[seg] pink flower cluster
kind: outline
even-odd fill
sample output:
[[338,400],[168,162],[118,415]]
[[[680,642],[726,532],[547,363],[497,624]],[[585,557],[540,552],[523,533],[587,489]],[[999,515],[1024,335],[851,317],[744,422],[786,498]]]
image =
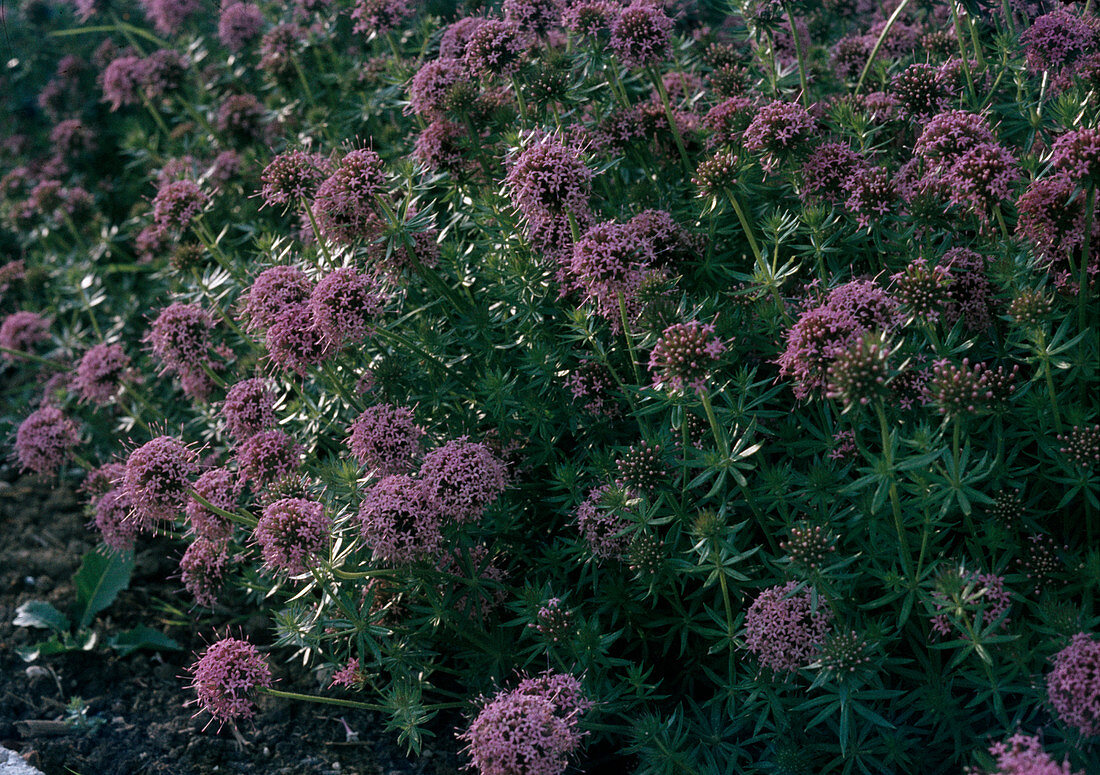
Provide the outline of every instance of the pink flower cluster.
[[69,457],[74,449],[80,442],[80,434],[77,425],[58,408],[47,406],[32,413],[20,424],[16,432],[15,445],[16,456],[23,470],[45,475],[54,474]]
[[649,366],[656,387],[666,386],[676,391],[691,389],[700,394],[705,391],[716,362],[727,348],[725,342],[715,336],[715,326],[694,321],[672,325],[666,328],[652,351]]
[[225,638],[209,646],[198,660],[191,666],[192,680],[190,686],[197,694],[197,703],[221,724],[251,718],[255,713],[253,696],[258,689],[271,687],[272,681],[271,671],[267,662],[254,645],[242,639]]
[[268,505],[263,511],[254,531],[254,537],[261,550],[265,566],[275,572],[284,571],[291,574],[302,574],[313,564],[328,540],[331,527],[331,519],[326,515],[323,504],[302,498],[283,498]]
[[376,470],[384,475],[405,473],[410,467],[419,454],[424,430],[416,424],[412,412],[408,409],[387,404],[380,404],[367,408],[350,426],[349,448],[360,463]]
[[1052,669],[1047,678],[1047,693],[1051,704],[1061,720],[1084,736],[1089,737],[1100,735],[1100,642],[1090,634],[1082,632],[1074,635],[1069,645],[1052,657]]
[[578,729],[579,718],[593,705],[584,696],[579,682],[570,675],[547,672],[537,677],[525,679],[516,689],[499,693],[483,707],[467,731],[460,736],[467,744],[466,750],[479,775],[561,775],[567,766],[569,757],[579,749],[584,733]]
[[832,614],[819,600],[815,606],[810,590],[796,591],[798,584],[793,582],[769,588],[760,593],[747,611],[745,619],[745,645],[759,660],[762,665],[778,673],[787,673],[806,667],[815,659],[830,629]]

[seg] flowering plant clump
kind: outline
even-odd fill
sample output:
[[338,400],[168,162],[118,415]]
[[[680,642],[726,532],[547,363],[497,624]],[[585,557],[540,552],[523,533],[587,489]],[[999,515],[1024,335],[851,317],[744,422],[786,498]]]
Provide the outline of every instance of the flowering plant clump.
[[[1096,770],[1095,611],[1100,533],[1100,16],[1095,2],[508,0],[229,1],[208,8],[193,0],[29,0],[4,22],[12,48],[0,127],[0,421],[11,468],[81,486],[89,529],[120,565],[151,550],[171,562],[147,618],[149,627],[181,627],[167,606],[190,610],[197,632],[220,632],[228,620],[247,622],[249,636],[214,644],[193,668],[190,692],[222,724],[296,700],[372,708],[413,754],[448,736],[463,764],[482,774],[779,772],[1082,773]],[[293,686],[314,694],[274,690],[274,664]]]

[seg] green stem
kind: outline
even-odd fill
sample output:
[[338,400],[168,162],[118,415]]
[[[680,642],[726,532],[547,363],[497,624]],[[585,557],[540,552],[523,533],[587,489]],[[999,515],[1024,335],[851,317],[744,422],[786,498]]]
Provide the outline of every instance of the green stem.
[[803,106],[809,108],[808,95],[808,84],[806,71],[805,58],[800,37],[795,24],[795,19],[790,2],[784,2],[785,10],[787,14],[792,37],[795,49],[799,72],[801,91],[801,101]]
[[525,126],[528,122],[528,117],[526,103],[522,94],[521,85],[517,75],[513,74],[511,77],[513,88],[516,98],[521,120]]
[[1057,397],[1057,393],[1053,379],[1050,362],[1050,356],[1046,348],[1047,343],[1045,330],[1040,327],[1037,331],[1037,353],[1041,361],[1045,381],[1057,432],[1061,433],[1063,429],[1060,414]]
[[900,500],[894,471],[893,452],[888,425],[882,401],[881,398],[875,402],[876,413],[878,417],[883,448],[883,460],[891,481],[889,488],[889,494],[896,530],[901,551],[901,558],[905,574],[912,581],[911,569],[912,565],[911,551],[905,536]]
[[623,333],[627,343],[633,372],[635,380],[635,384],[641,385],[641,380],[639,367],[631,331],[628,323],[625,302],[623,294],[620,291],[617,295],[620,315],[623,329]]
[[68,370],[70,367],[51,361],[43,357],[24,351],[0,346],[0,352],[18,358],[26,359],[49,367],[59,371]]
[[751,225],[747,219],[738,199],[731,189],[726,189],[725,192],[730,203],[736,214],[752,250],[754,257],[759,264],[763,262],[762,253],[756,240]]
[[686,175],[689,179],[693,176],[694,170],[685,148],[681,134],[673,113],[667,91],[661,78],[653,68],[649,67],[647,71],[661,99],[674,141],[682,160]]
[[373,711],[383,713],[390,713],[391,709],[381,705],[338,698],[304,694],[279,690],[268,687],[262,687],[261,692],[276,697],[298,700],[309,702],[347,707]]
[[728,453],[723,436],[720,432],[719,427],[710,397],[707,392],[703,392],[700,397],[718,450],[722,451],[724,455]]
[[303,197],[302,204],[307,214],[316,243],[325,260],[326,265],[330,270],[336,268],[336,265],[327,246],[326,240],[318,226],[311,206],[307,199]]
[[[1090,286],[1088,273],[1091,256],[1091,231],[1093,226],[1094,212],[1096,200],[1096,186],[1089,184],[1087,191],[1085,205],[1085,215],[1081,263],[1079,271],[1079,285],[1077,303],[1078,331],[1082,333],[1086,331],[1088,301],[1090,294]],[[1084,352],[1085,338],[1083,338],[1079,346],[1079,364],[1084,364]]]
[[888,19],[873,47],[867,61],[862,70],[854,92],[855,96],[859,94],[861,90],[867,74],[872,64],[875,60],[884,42],[891,30],[910,0],[902,0]]
[[976,98],[976,94],[972,77],[969,65],[969,58],[965,50],[964,41],[956,4],[955,0],[951,0],[950,4],[953,24],[957,40],[960,55],[961,65],[967,85],[969,95],[972,103]]
[[258,519],[249,514],[241,512],[233,512],[222,509],[216,506],[207,500],[192,489],[189,493],[189,496],[205,508],[214,513],[224,518],[250,528],[254,528],[258,523]]

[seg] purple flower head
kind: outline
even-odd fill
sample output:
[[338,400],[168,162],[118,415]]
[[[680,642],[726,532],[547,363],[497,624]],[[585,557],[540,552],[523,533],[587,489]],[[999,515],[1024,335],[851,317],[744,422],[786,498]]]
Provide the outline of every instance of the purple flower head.
[[298,303],[289,305],[276,314],[267,331],[265,341],[270,361],[281,369],[292,371],[303,376],[310,367],[319,365],[333,353],[330,341],[315,324],[315,317],[310,305]]
[[145,337],[155,356],[161,361],[163,371],[174,371],[182,375],[195,369],[197,365],[210,362],[211,337],[214,321],[207,311],[197,306],[176,302],[161,310]]
[[302,498],[285,498],[273,502],[265,508],[255,528],[255,538],[260,547],[266,567],[273,571],[285,571],[291,574],[304,573],[327,544],[332,520],[326,516],[323,504]]
[[981,330],[987,328],[992,322],[992,314],[995,306],[994,289],[987,276],[988,258],[970,249],[959,247],[947,251],[942,258],[940,263],[953,277],[949,303],[945,304],[942,311],[945,322],[951,326],[962,318],[970,330]]
[[537,679],[529,679],[517,689],[499,693],[481,709],[469,728],[459,737],[467,743],[466,751],[479,775],[561,775],[566,769],[569,757],[579,748],[584,733],[578,729],[579,718],[592,704],[583,698],[578,681],[570,676],[547,673]]
[[563,0],[503,0],[502,7],[505,21],[514,24],[527,35],[534,36],[543,35],[561,22]]
[[128,375],[131,361],[123,348],[117,344],[100,344],[92,347],[83,356],[77,368],[73,387],[79,390],[84,401],[102,406],[111,402],[118,393],[121,383]]
[[914,146],[914,154],[931,163],[940,163],[948,166],[955,162],[961,155],[979,145],[996,142],[985,117],[965,110],[950,110],[933,116],[925,125]]
[[[1071,769],[1069,762],[1064,760],[1061,766],[1044,750],[1038,736],[1029,736],[1017,733],[1005,743],[995,743],[990,746],[989,753],[995,757],[997,770],[987,775],[1085,775]],[[967,768],[966,775],[981,775],[977,771]]]
[[700,241],[673,219],[671,214],[663,210],[647,209],[632,217],[627,224],[637,238],[651,244],[655,266],[675,266],[696,256],[700,247]]
[[234,2],[222,8],[218,26],[218,36],[222,43],[228,50],[235,52],[239,51],[259,36],[264,25],[264,18],[261,9],[255,4],[243,2]]
[[[194,493],[210,504],[224,511],[232,512],[236,509],[238,499],[243,488],[240,477],[225,468],[215,468],[204,472],[195,481],[193,487]],[[192,533],[214,541],[223,541],[232,535],[233,525],[227,518],[211,510],[193,497],[189,497],[185,506],[185,514]]]
[[386,190],[385,164],[379,155],[368,149],[358,149],[350,152],[344,157],[336,171],[318,187],[313,206],[313,211],[321,231],[324,236],[337,242],[349,244],[359,239],[375,235],[380,230],[380,220],[375,208],[375,197]]
[[387,404],[379,404],[365,409],[351,425],[348,445],[352,453],[361,464],[384,475],[399,474],[407,472],[421,452],[421,440],[426,432],[415,423],[412,412],[408,409]]
[[409,105],[413,112],[430,120],[440,117],[446,112],[454,86],[467,83],[469,76],[461,59],[441,58],[424,63],[412,79],[409,86]]
[[1085,128],[1064,134],[1055,141],[1052,149],[1051,162],[1054,169],[1067,174],[1076,181],[1086,185],[1100,185],[1100,130]]
[[598,312],[618,331],[621,325],[620,297],[629,312],[637,312],[639,305],[637,295],[648,270],[653,266],[655,259],[652,244],[640,238],[628,224],[605,222],[592,227],[575,243],[568,271],[572,280],[583,293],[585,301],[595,303]]
[[320,280],[311,295],[308,304],[315,326],[334,349],[348,343],[362,342],[370,332],[372,320],[382,312],[385,296],[379,282],[374,278],[353,268],[346,267],[335,270]]
[[51,129],[49,137],[55,153],[60,156],[68,158],[76,157],[93,149],[95,145],[94,132],[79,119],[68,119],[59,122]]
[[237,383],[229,389],[222,407],[222,411],[228,430],[240,441],[276,424],[274,409],[275,396],[267,380],[260,378],[251,378]]
[[816,127],[816,121],[801,105],[777,100],[761,108],[743,133],[743,144],[747,150],[764,155],[762,165],[767,171],[778,165],[779,160],[799,150],[814,134]]
[[188,58],[173,49],[158,49],[141,61],[141,83],[147,95],[152,98],[171,93],[179,89],[183,83],[186,72],[190,65]]
[[513,204],[528,218],[548,213],[557,215],[587,211],[593,173],[585,164],[576,148],[566,145],[555,137],[548,136],[518,154],[511,162],[506,179]]
[[[345,666],[333,672],[331,686],[343,686],[350,689],[356,689],[361,688],[366,681],[368,676],[362,669],[359,658],[350,658],[345,665]],[[372,582],[377,579],[371,579]]]
[[577,35],[595,37],[605,31],[609,32],[614,25],[622,9],[621,4],[612,0],[573,0],[564,11],[562,15],[562,22],[566,29]]
[[468,136],[467,128],[443,119],[435,119],[417,137],[412,156],[430,170],[458,173],[471,167],[470,161],[465,155],[464,142]]
[[159,436],[133,451],[127,459],[122,485],[131,507],[131,517],[142,530],[152,529],[158,521],[170,521],[184,511],[192,478],[198,471],[195,452],[177,439],[167,436]]
[[247,641],[231,638],[226,638],[209,646],[203,654],[189,669],[193,676],[190,688],[196,691],[198,704],[221,724],[252,718],[256,712],[252,698],[257,689],[270,687],[272,683],[271,671],[267,662],[254,646]]
[[797,582],[790,582],[785,585],[771,587],[760,593],[749,608],[745,620],[745,641],[747,649],[757,656],[762,665],[778,673],[792,672],[811,664],[830,630],[832,615],[829,610],[814,604],[809,589],[796,594]]
[[186,229],[203,210],[209,202],[209,197],[194,180],[187,179],[167,182],[161,185],[152,203],[154,224],[161,229]]
[[624,65],[628,67],[645,67],[662,62],[670,53],[673,22],[665,13],[661,5],[647,0],[636,0],[622,10],[614,21],[611,30],[610,46]]
[[430,501],[443,515],[461,523],[476,521],[488,505],[507,488],[507,471],[504,464],[482,443],[468,441],[466,437],[449,441],[426,455],[420,470],[422,485]]
[[635,493],[642,493],[653,497],[669,477],[669,467],[666,461],[663,447],[659,444],[652,444],[646,439],[639,443],[632,445],[620,454],[615,463],[615,485],[622,490]]
[[1059,451],[1075,465],[1083,469],[1100,468],[1100,425],[1080,426],[1074,425],[1067,435],[1060,434],[1056,437],[1060,443],[1064,445]]
[[567,378],[567,384],[571,392],[575,404],[594,414],[610,416],[616,413],[618,408],[612,395],[614,387],[611,375],[606,367],[594,360],[582,360],[578,366]]
[[127,552],[133,549],[136,538],[140,531],[140,525],[135,521],[130,519],[131,507],[127,494],[121,486],[108,491],[95,501],[93,523],[100,534],[103,542],[107,547],[117,552]]
[[217,603],[229,562],[229,552],[226,543],[199,536],[188,546],[179,562],[181,580],[198,605],[207,608],[213,608]]
[[174,35],[191,15],[202,10],[202,3],[198,0],[140,0],[146,15],[154,24],[155,30],[164,35]]
[[931,375],[924,389],[926,399],[937,406],[940,414],[956,416],[963,415],[974,415],[1003,408],[1015,391],[1015,381],[1019,366],[1014,366],[1010,371],[1001,366],[994,369],[983,363],[972,364],[968,358],[964,358],[958,365],[943,358],[934,362]]
[[57,408],[46,406],[32,413],[21,423],[16,432],[15,445],[16,456],[23,470],[45,475],[53,474],[69,457],[72,451],[81,441],[78,426]]
[[[29,311],[19,311],[7,315],[0,326],[0,347],[12,350],[27,352],[33,349],[35,344],[49,339],[49,331],[50,321],[37,313]],[[4,352],[3,356],[6,360],[16,356]]]
[[228,137],[232,142],[242,145],[249,145],[262,139],[265,129],[265,108],[253,94],[233,94],[225,98],[218,107],[215,123],[217,130]]
[[528,39],[515,24],[497,19],[486,19],[470,32],[463,55],[463,60],[468,71],[475,76],[510,75],[520,68],[522,57],[528,46]]
[[870,229],[871,225],[897,209],[899,194],[894,175],[882,167],[862,167],[850,178],[847,186],[848,194],[845,206],[855,217],[860,228]]
[[404,475],[385,476],[369,490],[358,511],[360,530],[365,545],[372,550],[374,560],[393,566],[434,560],[442,553],[441,515],[427,496],[420,482]]
[[[1018,216],[1016,232],[1030,243],[1037,255],[1051,265],[1068,267],[1068,256],[1083,244],[1086,216],[1085,210],[1086,196],[1067,173],[1059,173],[1033,181],[1018,199],[1016,205]],[[1094,207],[1091,227],[1093,244],[1100,240],[1100,197]]]
[[826,398],[840,400],[846,412],[855,405],[865,405],[876,399],[887,400],[891,394],[889,384],[892,374],[891,358],[897,349],[889,340],[877,332],[868,334],[858,339],[846,349],[836,354],[826,369]]
[[89,494],[91,502],[95,502],[106,493],[120,484],[125,471],[125,464],[118,462],[111,462],[103,465],[86,473],[86,476],[80,487],[82,492]]
[[831,292],[824,303],[803,313],[787,333],[787,348],[777,361],[781,376],[795,378],[794,390],[796,397],[803,399],[826,388],[827,367],[839,353],[847,349],[866,333],[876,330],[888,333],[894,330],[901,322],[898,303],[872,281],[857,280],[838,287]]
[[1100,41],[1097,30],[1087,20],[1063,7],[1035,19],[1031,27],[1020,35],[1020,42],[1024,47],[1026,64],[1032,72],[1050,71],[1054,74],[1073,65],[1085,55],[1095,50]]
[[711,108],[703,118],[701,125],[711,133],[707,145],[724,145],[735,146],[740,145],[745,131],[753,121],[757,106],[755,99],[744,95],[737,95],[729,98]]
[[325,157],[320,154],[301,151],[289,151],[275,157],[265,168],[261,174],[261,195],[266,205],[271,206],[289,207],[304,199],[312,198],[321,182],[332,173],[332,166]]
[[248,292],[241,314],[248,322],[250,330],[265,329],[271,326],[280,313],[289,307],[307,302],[313,290],[313,284],[301,269],[296,266],[273,266],[260,273],[253,282]]
[[941,311],[950,304],[952,287],[956,279],[944,265],[930,265],[924,258],[916,258],[904,270],[891,276],[893,296],[908,309],[909,313],[919,320],[933,322],[939,319]]
[[415,13],[415,6],[410,4],[408,0],[357,0],[350,17],[355,21],[353,32],[380,35],[398,28]]
[[591,490],[576,512],[576,525],[594,557],[601,559],[618,558],[624,556],[630,542],[630,538],[626,531],[632,523],[618,513],[609,502],[608,494],[613,489],[612,485],[602,485]]
[[141,101],[141,88],[143,83],[145,67],[142,58],[135,56],[123,56],[112,60],[102,72],[99,78],[103,93],[104,101],[110,102],[112,112],[124,106],[136,104]]
[[895,76],[891,84],[891,93],[899,102],[904,111],[913,118],[925,119],[946,110],[955,94],[948,79],[936,65],[918,63],[911,65]]
[[666,328],[651,353],[649,367],[655,388],[667,387],[675,391],[691,389],[700,394],[704,392],[716,363],[727,348],[725,343],[715,336],[715,326],[694,321],[672,325]]
[[1020,170],[1013,155],[998,143],[980,143],[961,154],[951,166],[944,177],[951,191],[950,203],[976,210],[981,217],[1008,197],[1014,184],[1021,176]]
[[833,204],[840,204],[849,198],[852,185],[869,168],[866,159],[845,143],[829,142],[818,146],[808,155],[801,169],[802,186],[800,193],[804,199],[818,198]]
[[260,68],[274,78],[283,83],[296,77],[295,54],[309,34],[303,27],[292,23],[284,23],[275,26],[265,33],[260,42]]
[[1053,656],[1051,660],[1053,668],[1047,677],[1047,692],[1050,702],[1061,721],[1085,737],[1100,736],[1100,641],[1095,640],[1092,635],[1081,632],[1075,635],[1068,646]]
[[439,54],[440,58],[460,59],[464,56],[467,44],[474,31],[487,20],[476,16],[467,16],[459,19],[449,25],[444,32],[440,40],[440,47]]
[[240,443],[236,450],[235,456],[243,476],[258,486],[270,485],[295,473],[299,469],[302,447],[289,436],[278,429],[259,432]]

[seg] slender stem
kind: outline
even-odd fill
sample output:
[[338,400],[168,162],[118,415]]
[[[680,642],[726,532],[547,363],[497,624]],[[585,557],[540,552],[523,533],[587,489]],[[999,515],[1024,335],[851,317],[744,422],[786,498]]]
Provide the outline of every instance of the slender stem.
[[389,713],[391,709],[381,705],[338,698],[304,694],[279,690],[268,687],[261,687],[261,691],[271,696],[317,703],[341,706],[385,713]]
[[[1088,273],[1091,256],[1091,233],[1093,225],[1096,196],[1096,185],[1089,184],[1087,191],[1085,205],[1085,215],[1081,263],[1079,271],[1079,284],[1077,304],[1078,312],[1078,332],[1084,332],[1086,328],[1088,301],[1090,294],[1090,286]],[[1081,344],[1080,354],[1084,356],[1084,338]]]
[[969,65],[969,58],[965,50],[963,36],[957,8],[955,0],[951,0],[950,4],[953,24],[957,40],[960,55],[961,67],[963,71],[971,101],[975,101],[975,89]]
[[632,335],[628,322],[624,297],[622,292],[617,293],[620,316],[623,329],[623,333],[627,343],[635,380],[635,384],[641,385],[640,372]]
[[912,563],[910,550],[904,531],[900,501],[893,465],[893,450],[887,421],[882,401],[880,398],[875,403],[876,412],[878,417],[883,448],[883,460],[891,481],[889,488],[889,494],[900,548],[903,567],[906,576],[912,579],[911,572]]
[[672,135],[682,160],[686,175],[690,179],[694,173],[694,169],[686,151],[681,134],[673,113],[667,91],[661,78],[653,68],[649,67],[647,71],[660,97]]
[[192,489],[189,493],[189,496],[205,508],[214,513],[226,519],[243,525],[250,528],[254,528],[258,523],[258,519],[247,513],[236,511],[227,511],[213,504]]
[[873,47],[867,61],[862,70],[855,89],[854,94],[858,95],[862,88],[863,84],[872,64],[875,60],[884,42],[891,30],[910,0],[902,0],[888,19]]
[[784,5],[787,15],[796,54],[800,78],[801,94],[801,101],[804,107],[809,108],[808,95],[808,84],[806,71],[805,58],[800,37],[795,24],[795,19],[790,1],[786,1]]
[[143,90],[140,90],[143,104],[164,135],[166,142],[171,136],[171,132],[157,110],[151,103]]
[[738,218],[755,258],[758,263],[763,262],[762,253],[756,240],[751,226],[747,219],[738,199],[731,189],[726,189],[725,193]]
[[709,393],[704,391],[700,395],[701,400],[716,444],[716,448],[723,452],[723,455],[727,453],[726,446],[723,439],[710,398]]
[[310,203],[303,197],[302,204],[307,214],[309,220],[316,244],[324,257],[326,265],[330,269],[335,269],[336,265],[327,246],[326,240],[318,226]]
[[526,103],[522,94],[521,85],[518,76],[514,74],[511,77],[514,93],[516,98],[521,120],[525,126],[528,122],[528,117]]
[[12,356],[16,359],[26,359],[49,367],[59,371],[68,370],[70,367],[55,362],[43,357],[24,351],[0,346],[0,353],[6,354]]
[[1063,431],[1057,397],[1057,393],[1053,379],[1050,362],[1050,356],[1046,349],[1046,332],[1040,326],[1037,330],[1037,353],[1041,361],[1048,394],[1054,419],[1055,427],[1058,433]]

